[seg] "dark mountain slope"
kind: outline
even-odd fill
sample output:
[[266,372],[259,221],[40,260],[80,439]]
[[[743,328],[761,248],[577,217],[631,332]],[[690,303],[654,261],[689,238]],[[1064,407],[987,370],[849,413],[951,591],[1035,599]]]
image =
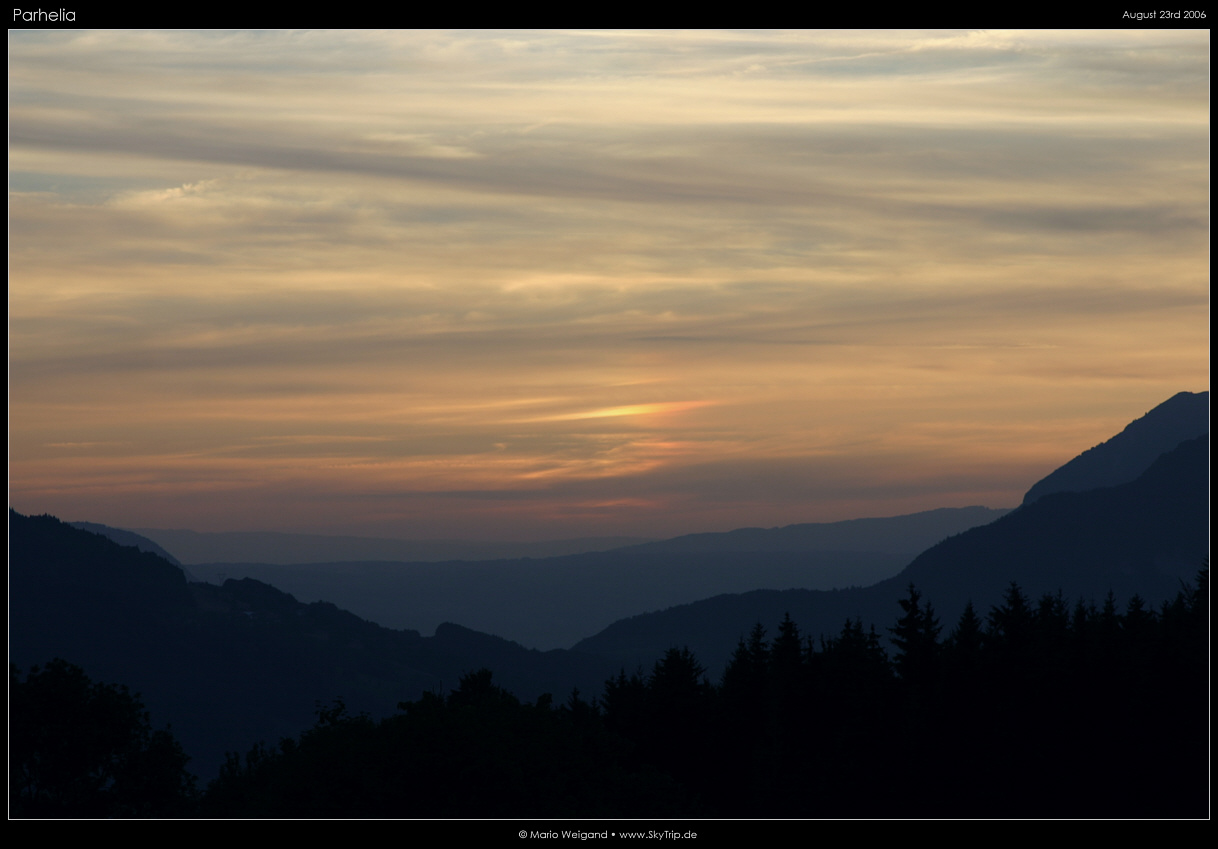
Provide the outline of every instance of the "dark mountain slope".
[[135,547],[141,551],[152,553],[157,555],[176,566],[181,567],[181,562],[157,543],[150,539],[137,533],[96,523],[79,521],[67,523],[72,527],[82,530],[101,535],[122,546]]
[[1161,456],[1133,482],[1109,488],[1051,494],[1025,506],[990,526],[949,539],[920,556],[900,575],[880,585],[898,588],[911,581],[948,600],[960,600],[963,588],[988,596],[1005,588],[1011,579],[1037,593],[1060,588],[1067,596],[1103,594],[1108,588],[1125,599],[1135,593],[1156,602],[1169,598],[1179,589],[1179,579],[1191,580],[1208,554],[1209,451],[1207,434],[1182,443]]
[[1131,423],[1119,434],[1079,455],[1033,485],[1026,494],[1023,503],[1029,504],[1049,494],[1057,492],[1078,492],[1117,485],[1134,480],[1160,456],[1183,442],[1209,432],[1209,392],[1196,393],[1180,392]]
[[314,724],[316,707],[341,697],[353,712],[366,711],[375,716],[393,713],[398,702],[455,686],[461,674],[494,663],[497,681],[528,701],[547,691],[560,700],[573,686],[595,693],[614,669],[598,659],[567,652],[540,652],[454,626],[439,629],[435,637],[382,628],[326,603],[303,604],[270,586],[252,580],[228,581],[222,586],[187,583],[180,570],[160,558],[71,527],[49,516],[25,517],[10,510],[10,661],[23,669],[60,657],[83,668],[92,679],[121,683],[141,694],[157,725],[168,722],[193,761],[191,769],[206,777],[215,774],[226,750],[245,750],[257,740],[276,741]]
[[1069,602],[1081,597],[1101,602],[1110,589],[1122,605],[1135,593],[1155,605],[1174,596],[1182,580],[1191,580],[1208,557],[1208,436],[1186,442],[1160,458],[1135,481],[1120,486],[1086,492],[1053,494],[1011,513],[997,521],[952,537],[924,552],[899,575],[871,587],[825,592],[801,590],[763,591],[721,597],[624,620],[577,644],[574,649],[609,656],[630,669],[641,663],[646,669],[671,646],[688,645],[715,674],[723,667],[740,638],[758,621],[772,633],[787,611],[805,634],[835,635],[848,617],[875,624],[883,635],[901,614],[898,602],[912,581],[933,606],[949,631],[970,599],[983,616],[1014,580],[1031,597],[1061,591]]

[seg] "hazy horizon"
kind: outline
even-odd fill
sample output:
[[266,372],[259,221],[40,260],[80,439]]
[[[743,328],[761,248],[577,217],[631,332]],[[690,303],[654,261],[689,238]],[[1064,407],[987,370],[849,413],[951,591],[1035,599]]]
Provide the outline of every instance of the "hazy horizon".
[[1209,390],[1209,31],[450,32],[226,31],[9,31],[9,498],[13,509],[117,527],[303,533],[408,539],[555,540],[618,536],[647,537],[898,515],[945,507],[1017,505],[1031,484],[1177,393]]
[[[654,541],[668,538],[630,536],[568,537],[551,539],[491,540],[473,540],[468,536],[457,538],[391,537],[364,536],[336,533],[313,533],[306,531],[253,530],[241,531],[199,531],[189,528],[123,527],[134,532],[149,531],[177,531],[204,534],[254,534],[316,536],[336,538],[353,537],[409,542],[463,542],[468,541],[493,543],[514,541],[519,542],[580,542],[586,540],[615,540]],[[868,519],[901,518],[897,515],[853,516],[842,520],[833,520],[827,523],[809,522],[787,523],[783,525],[737,526],[715,530],[682,532],[671,536],[680,536],[726,532],[751,528],[774,529],[806,524],[833,524],[838,522]],[[981,507],[992,510],[1011,510],[1018,506],[964,505],[968,507]],[[87,519],[56,517],[69,522],[88,521]],[[928,508],[932,511],[940,508]]]

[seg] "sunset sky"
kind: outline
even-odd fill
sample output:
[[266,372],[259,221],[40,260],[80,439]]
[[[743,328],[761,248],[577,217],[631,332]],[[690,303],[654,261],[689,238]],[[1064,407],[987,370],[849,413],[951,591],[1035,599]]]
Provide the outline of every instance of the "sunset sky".
[[9,488],[12,508],[126,527],[299,531],[421,538],[543,539],[616,534],[651,536],[896,514],[947,506],[1013,507],[1034,481],[1176,393],[1209,389],[1209,35],[1207,31],[1013,32],[24,32],[9,32]]

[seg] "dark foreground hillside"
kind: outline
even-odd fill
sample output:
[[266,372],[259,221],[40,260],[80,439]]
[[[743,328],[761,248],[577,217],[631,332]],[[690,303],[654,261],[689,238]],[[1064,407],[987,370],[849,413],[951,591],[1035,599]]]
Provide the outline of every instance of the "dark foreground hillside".
[[[10,623],[10,809],[23,816],[918,817],[1202,817],[1208,814],[1208,585],[1197,570],[1208,561],[1208,439],[1185,440],[1120,485],[1045,495],[990,524],[947,539],[915,559],[898,580],[836,593],[747,593],[626,620],[581,645],[614,655],[615,663],[581,652],[540,652],[450,624],[428,637],[378,627],[328,603],[303,604],[258,580],[189,585],[180,569],[163,559],[43,517],[10,516]],[[184,768],[187,754],[204,779],[216,777],[200,797]],[[1115,439],[1091,458],[1107,461]]]
[[24,671],[58,657],[79,667],[93,680],[125,685],[140,693],[157,727],[168,721],[192,760],[191,769],[208,779],[216,774],[227,750],[243,749],[256,740],[275,741],[312,723],[316,706],[342,697],[354,710],[382,716],[392,713],[399,701],[453,689],[462,675],[487,664],[497,669],[504,684],[531,699],[542,693],[596,688],[614,668],[603,660],[571,652],[539,652],[452,624],[442,625],[431,638],[416,631],[385,629],[327,603],[304,604],[257,580],[228,580],[221,586],[187,582],[181,570],[158,556],[71,527],[50,516],[27,517],[10,510],[9,659]]
[[490,670],[468,673],[448,694],[427,693],[380,721],[349,710],[341,701],[318,706],[315,726],[296,737],[234,753],[203,793],[183,767],[188,759],[168,729],[153,731],[140,703],[125,688],[91,682],[79,668],[58,661],[10,678],[10,811],[15,817],[572,818],[1077,818],[1202,818],[1208,815],[1208,573],[1156,610],[1135,599],[1121,612],[1109,599],[1099,607],[1050,595],[1029,600],[1015,584],[983,619],[970,606],[948,633],[929,601],[911,586],[898,604],[902,614],[883,633],[893,638],[891,654],[876,628],[852,620],[832,639],[809,640],[785,617],[770,638],[760,624],[740,643],[719,685],[711,685],[693,653],[673,647],[647,674],[622,672],[606,681],[598,700],[574,692],[558,707],[548,695],[526,703],[494,683]]
[[[890,597],[886,628],[853,618],[832,635],[815,640],[789,618],[752,628],[715,684],[690,650],[672,647],[648,670],[591,673],[570,653],[539,653],[453,626],[432,640],[379,628],[327,605],[304,605],[257,581],[188,586],[170,563],[43,517],[11,516],[12,632],[10,806],[17,816],[424,817],[1203,817],[1208,811],[1208,589],[1205,575],[1161,604],[1027,595],[1014,584],[985,613],[969,605],[950,627],[915,587]],[[229,756],[202,794],[183,768],[201,746],[246,753]],[[67,648],[89,674],[57,660],[30,671],[29,655],[61,656]],[[410,681],[448,674],[455,685],[410,691]],[[544,679],[554,695],[515,696]],[[477,657],[486,668],[507,669],[502,682],[469,664]]]
[[[970,607],[949,634],[915,588],[900,601],[901,616],[884,632],[850,621],[835,638],[805,640],[792,620],[780,622],[771,639],[759,624],[737,650],[718,687],[710,683],[693,653],[673,648],[646,674],[620,674],[608,681],[598,701],[573,695],[557,709],[546,698],[527,705],[494,684],[489,670],[467,676],[448,698],[429,695],[379,722],[333,708],[313,729],[274,748],[256,747],[243,758],[233,757],[200,803],[205,815],[267,817],[355,816],[370,817],[1204,817],[1208,814],[1207,589],[1206,575],[1156,611],[1135,599],[1121,612],[1110,601],[1098,607],[1053,596],[1029,600],[1014,584],[983,620]],[[897,649],[889,656],[880,635],[892,635]]]

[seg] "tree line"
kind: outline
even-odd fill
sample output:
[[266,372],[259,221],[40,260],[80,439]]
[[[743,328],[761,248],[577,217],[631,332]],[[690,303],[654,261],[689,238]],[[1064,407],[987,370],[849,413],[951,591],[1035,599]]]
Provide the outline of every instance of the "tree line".
[[1208,570],[1170,602],[1154,610],[1135,596],[1120,610],[1111,594],[1100,605],[1049,595],[1030,600],[1014,583],[983,619],[971,604],[949,630],[914,585],[894,605],[895,623],[882,631],[849,618],[834,635],[804,635],[788,615],[770,634],[760,622],[741,639],[719,682],[712,682],[691,651],[674,646],[650,670],[620,671],[596,698],[574,691],[560,704],[547,695],[526,703],[495,684],[489,669],[470,673],[449,693],[428,693],[383,720],[349,713],[341,701],[318,707],[316,725],[298,736],[230,755],[219,776],[201,793],[185,769],[186,759],[167,730],[153,732],[137,700],[123,689],[90,683],[81,671],[59,661],[10,678],[10,810],[14,816],[441,817],[1204,817],[1208,810]]

